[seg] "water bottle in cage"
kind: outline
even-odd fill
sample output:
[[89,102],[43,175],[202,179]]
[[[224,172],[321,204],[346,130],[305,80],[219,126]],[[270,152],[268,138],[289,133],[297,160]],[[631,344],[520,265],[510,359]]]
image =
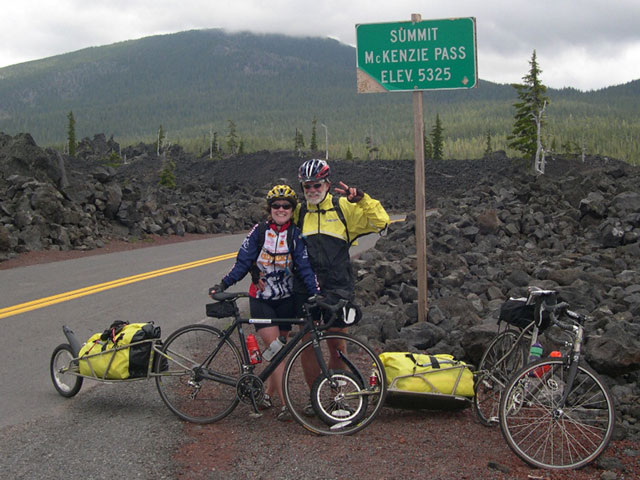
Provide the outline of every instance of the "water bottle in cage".
[[271,361],[276,354],[282,349],[286,342],[286,337],[280,336],[274,340],[267,349],[263,352],[262,357],[268,361]]
[[[538,360],[542,357],[543,351],[543,347],[539,342],[535,342],[531,347],[528,362],[530,364]],[[529,375],[531,376],[535,376],[537,374],[533,371],[531,371]]]
[[262,362],[262,358],[259,346],[256,338],[254,334],[250,334],[247,338],[247,346],[249,353],[251,364],[257,364]]

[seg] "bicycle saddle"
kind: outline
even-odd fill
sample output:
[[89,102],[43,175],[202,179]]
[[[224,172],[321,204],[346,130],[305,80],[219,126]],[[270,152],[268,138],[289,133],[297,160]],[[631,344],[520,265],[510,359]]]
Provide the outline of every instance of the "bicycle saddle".
[[225,301],[229,300],[233,301],[239,298],[248,297],[250,295],[246,292],[218,292],[212,295],[213,300],[221,301]]

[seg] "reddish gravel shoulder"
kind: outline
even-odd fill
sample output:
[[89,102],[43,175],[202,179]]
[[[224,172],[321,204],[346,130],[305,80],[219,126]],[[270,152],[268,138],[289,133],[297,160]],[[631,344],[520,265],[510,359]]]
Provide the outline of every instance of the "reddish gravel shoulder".
[[[353,436],[321,437],[311,434],[293,421],[284,423],[276,420],[277,408],[256,419],[248,417],[249,408],[241,404],[230,416],[215,424],[202,426],[186,425],[187,442],[176,455],[182,480],[241,478],[318,479],[418,479],[443,480],[460,479],[587,480],[600,479],[605,471],[594,464],[577,471],[553,472],[530,468],[511,452],[501,434],[499,427],[487,428],[477,422],[471,409],[455,412],[420,410],[385,409],[369,427]],[[638,479],[640,457],[629,454],[631,449],[637,452],[639,445],[622,441],[612,443],[602,456],[618,458],[626,470],[609,472],[605,478]]]

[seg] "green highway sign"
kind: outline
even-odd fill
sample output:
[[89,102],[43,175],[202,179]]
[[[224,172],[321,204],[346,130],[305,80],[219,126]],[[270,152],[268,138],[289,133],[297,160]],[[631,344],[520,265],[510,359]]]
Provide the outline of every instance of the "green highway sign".
[[385,23],[363,24],[356,25],[358,93],[374,92],[455,89],[464,89],[477,87],[476,23],[474,17],[462,18]]

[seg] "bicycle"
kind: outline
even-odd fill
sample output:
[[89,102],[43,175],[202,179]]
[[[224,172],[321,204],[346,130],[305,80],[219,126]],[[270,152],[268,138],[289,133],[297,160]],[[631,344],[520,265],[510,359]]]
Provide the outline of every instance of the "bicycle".
[[[556,305],[543,304],[543,308],[549,313],[550,321],[569,334],[570,354],[560,358],[545,358],[517,370],[506,385],[499,404],[499,419],[502,433],[511,449],[526,462],[535,467],[550,469],[564,469],[579,468],[595,460],[606,448],[610,440],[615,422],[614,402],[607,387],[592,368],[581,362],[582,356],[583,327],[586,317],[568,309],[569,305],[564,302]],[[568,321],[560,320],[562,314]]]
[[514,300],[515,308],[512,315],[501,314],[499,322],[506,321],[508,326],[497,334],[483,353],[476,372],[475,395],[473,401],[473,408],[479,421],[486,426],[493,426],[498,424],[498,410],[501,394],[511,375],[526,364],[531,347],[537,342],[538,336],[548,326],[549,322],[545,315],[546,305],[556,303],[556,292],[551,290],[543,290],[537,287],[529,287],[527,299]]
[[[370,424],[382,408],[386,394],[386,378],[384,368],[378,356],[368,345],[349,334],[328,330],[338,316],[338,312],[348,307],[346,299],[332,304],[316,296],[311,298],[305,306],[303,318],[278,319],[263,319],[241,318],[237,304],[237,299],[248,297],[248,293],[223,292],[212,295],[218,302],[207,306],[209,316],[220,318],[233,317],[232,322],[224,329],[202,324],[185,326],[175,331],[164,342],[160,354],[168,360],[167,370],[156,369],[156,385],[162,399],[172,412],[182,419],[196,423],[210,423],[218,421],[230,414],[241,401],[252,408],[254,417],[260,415],[257,406],[264,397],[264,382],[280,363],[288,357],[283,376],[284,402],[296,421],[312,432],[326,435],[353,434]],[[257,323],[275,325],[290,323],[301,327],[298,332],[284,344],[262,371],[258,372],[250,357],[243,326]],[[312,378],[305,378],[305,371],[302,367],[302,358],[305,354],[315,358],[317,363],[313,365],[318,373]],[[314,322],[309,312],[314,307],[321,307],[330,319],[323,326]],[[338,358],[329,359],[329,343],[338,344]],[[236,329],[238,334],[240,349],[231,338]],[[353,311],[343,318],[353,319]],[[307,367],[307,377],[312,376]]]

